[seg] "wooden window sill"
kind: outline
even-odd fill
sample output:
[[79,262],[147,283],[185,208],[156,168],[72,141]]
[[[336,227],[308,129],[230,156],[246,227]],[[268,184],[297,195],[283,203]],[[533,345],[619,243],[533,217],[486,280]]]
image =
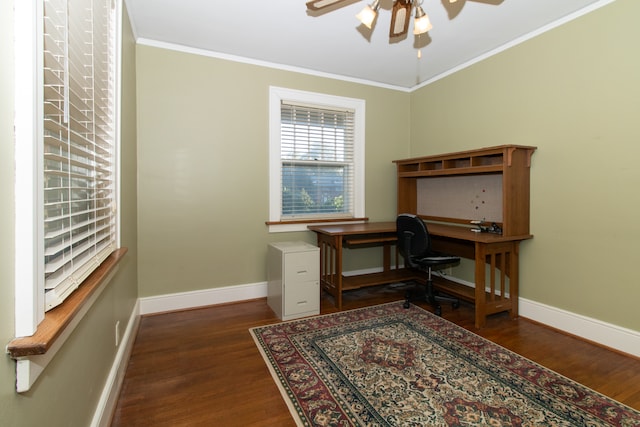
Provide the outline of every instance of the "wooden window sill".
[[367,222],[369,218],[365,217],[360,218],[338,218],[330,219],[328,218],[315,220],[311,219],[289,220],[285,221],[267,221],[266,224],[269,229],[269,233],[294,232],[307,231],[307,226],[311,225],[332,224],[339,224],[359,222]]
[[39,325],[34,335],[14,339],[7,345],[7,351],[10,356],[15,359],[29,356],[44,355],[73,322],[75,317],[79,315],[92,296],[98,291],[115,270],[118,264],[127,252],[127,248],[119,248],[109,255],[96,270],[92,272],[82,284],[59,306],[45,313],[44,319]]
[[280,221],[266,221],[265,224],[268,225],[276,225],[299,224],[311,224],[322,223],[345,222],[365,222],[370,219],[367,217],[363,217],[359,218],[337,218],[315,219],[286,220]]

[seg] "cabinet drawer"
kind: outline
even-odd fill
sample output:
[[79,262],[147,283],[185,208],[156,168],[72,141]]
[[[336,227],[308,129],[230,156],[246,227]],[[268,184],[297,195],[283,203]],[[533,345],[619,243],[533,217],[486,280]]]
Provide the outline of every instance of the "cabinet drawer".
[[320,297],[319,280],[315,280],[300,282],[285,282],[284,292],[286,296],[284,303],[285,307],[285,313],[289,316],[302,313],[315,312],[319,312],[320,306]]
[[284,283],[295,283],[319,280],[319,258],[317,252],[309,252],[303,253],[286,254],[285,260]]

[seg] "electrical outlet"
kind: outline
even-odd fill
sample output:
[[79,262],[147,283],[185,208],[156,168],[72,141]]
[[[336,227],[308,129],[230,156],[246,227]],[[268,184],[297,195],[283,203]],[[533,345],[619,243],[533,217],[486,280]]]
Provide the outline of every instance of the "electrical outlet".
[[115,346],[118,347],[119,343],[120,336],[119,329],[120,321],[117,321],[115,325]]

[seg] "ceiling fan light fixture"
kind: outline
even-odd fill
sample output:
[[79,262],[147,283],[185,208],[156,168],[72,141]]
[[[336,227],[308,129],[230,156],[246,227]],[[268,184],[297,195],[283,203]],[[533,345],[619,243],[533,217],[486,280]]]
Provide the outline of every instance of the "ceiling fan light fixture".
[[432,25],[428,16],[424,11],[420,5],[416,9],[414,23],[414,30],[413,34],[416,35],[424,34],[425,33],[432,29]]
[[[413,35],[416,36],[416,44],[420,44],[419,39],[421,35],[430,31],[433,27],[429,17],[422,7],[424,0],[385,0],[391,4],[391,20],[389,34],[389,40],[391,44],[407,38],[414,7],[415,9]],[[366,0],[367,5],[355,17],[372,32],[377,20],[379,10],[381,9],[381,0]],[[307,0],[307,9],[315,11],[335,6],[337,4],[349,4],[356,0]],[[459,0],[448,0],[448,3],[455,3]],[[418,48],[418,58],[421,58],[421,52]],[[474,0],[481,2],[488,2],[488,0]],[[443,5],[446,4],[446,0],[442,0]],[[368,34],[362,34],[369,38]]]
[[380,0],[375,0],[369,5],[368,5],[359,13],[356,16],[360,22],[368,28],[371,29],[376,18],[380,5]]

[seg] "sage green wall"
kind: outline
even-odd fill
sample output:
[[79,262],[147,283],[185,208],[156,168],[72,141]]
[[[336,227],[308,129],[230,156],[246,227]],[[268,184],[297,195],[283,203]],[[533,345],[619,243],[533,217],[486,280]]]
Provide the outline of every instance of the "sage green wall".
[[[266,250],[269,242],[287,240],[316,241],[311,232],[269,233],[265,223],[268,219],[268,99],[269,85],[364,99],[366,103],[366,215],[373,220],[389,220],[395,218],[395,168],[391,160],[406,157],[409,137],[409,93],[302,74],[143,45],[137,45],[139,216],[139,293],[143,297],[262,282],[266,281]],[[380,259],[375,252],[365,251],[356,257],[349,257],[348,269],[379,264]]]
[[637,264],[640,254],[640,200],[638,196],[640,144],[640,56],[638,52],[640,4],[637,0],[619,0],[411,94],[411,155],[416,156],[505,144],[537,145],[531,170],[531,230],[535,237],[521,245],[521,297],[639,331],[640,269]]
[[[124,331],[137,298],[136,197],[136,116],[135,93],[135,46],[129,22],[124,20],[123,63],[122,183],[123,189],[120,207],[122,218],[122,244],[130,249],[121,264],[119,271],[78,327],[29,392],[22,394],[15,393],[15,362],[6,355],[0,365],[0,424],[13,427],[52,426],[89,426],[115,356],[114,331],[116,321],[120,321],[122,331]],[[0,2],[0,55],[3,59],[0,69],[0,136],[0,198],[2,205],[0,212],[0,340],[6,345],[14,336],[14,248],[14,204],[13,93],[13,1]]]

